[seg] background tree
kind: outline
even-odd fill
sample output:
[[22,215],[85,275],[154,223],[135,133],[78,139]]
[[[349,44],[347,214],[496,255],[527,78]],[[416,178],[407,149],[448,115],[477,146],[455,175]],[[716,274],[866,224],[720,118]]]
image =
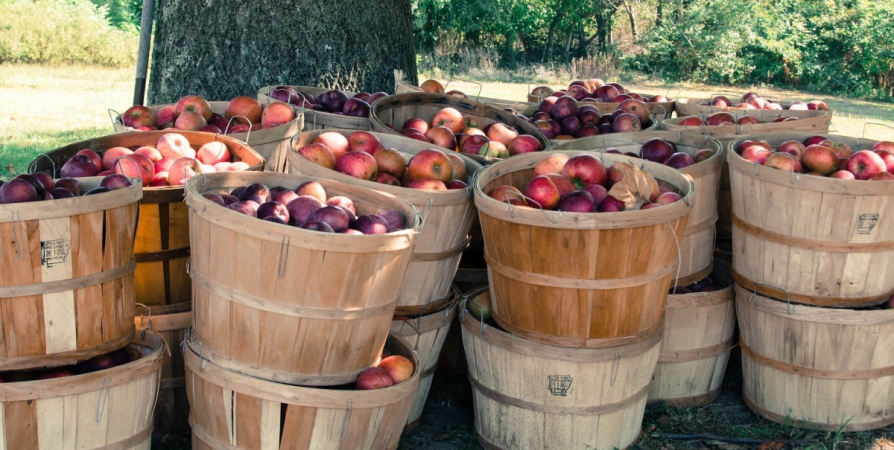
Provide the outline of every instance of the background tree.
[[219,0],[213,3],[190,0],[158,0],[154,43],[150,72],[148,104],[170,103],[187,94],[198,94],[215,101],[242,95],[254,95],[260,87],[279,84],[305,85],[356,91],[393,91],[393,69],[403,70],[409,82],[417,83],[410,0],[385,0],[374,2],[359,0]]

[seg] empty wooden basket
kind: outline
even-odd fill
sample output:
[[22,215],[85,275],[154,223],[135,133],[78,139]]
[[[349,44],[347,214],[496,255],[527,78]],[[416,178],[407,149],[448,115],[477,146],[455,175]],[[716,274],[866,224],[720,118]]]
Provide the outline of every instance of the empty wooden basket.
[[527,340],[481,323],[466,311],[461,317],[463,338],[474,401],[476,434],[481,445],[487,449],[518,450],[615,449],[629,447],[639,435],[652,373],[658,358],[661,336],[660,329],[649,335],[647,339],[630,344],[599,349],[559,348]]
[[697,292],[668,296],[664,330],[658,362],[650,387],[649,402],[663,401],[672,406],[704,406],[718,397],[733,343],[736,321],[733,287],[729,271],[729,263],[718,259],[711,275],[716,287],[723,287],[713,292]]
[[[682,194],[685,199],[659,208],[611,213],[565,213],[526,207],[510,206],[486,195],[491,189],[508,184],[523,190],[531,178],[535,164],[551,152],[539,152],[515,156],[485,168],[476,178],[474,195],[483,231],[495,320],[501,327],[514,334],[549,345],[595,348],[616,346],[647,338],[662,328],[665,302],[670,284],[676,273],[680,254],[678,244],[684,234],[695,193],[692,179],[667,166],[613,154],[597,154],[609,165],[618,162],[632,162]],[[572,157],[585,152],[563,152]]]
[[[134,281],[137,301],[150,306],[176,304],[191,301],[191,281],[186,271],[189,249],[188,213],[183,198],[183,187],[147,187],[143,189],[143,197],[140,201],[139,216],[134,247],[136,262]],[[161,136],[170,131],[145,131],[106,136],[75,143],[52,151],[32,162],[31,171],[58,171],[64,163],[82,149],[91,149],[100,153],[110,148],[118,146],[133,150],[146,145],[155,146]],[[191,146],[196,150],[205,144],[216,140],[225,144],[229,149],[235,160],[247,163],[251,172],[264,170],[265,160],[247,145],[233,137],[188,131],[175,131],[187,139]]]
[[700,149],[711,149],[715,154],[706,160],[679,170],[682,173],[692,177],[697,193],[685,232],[680,242],[681,262],[677,284],[688,285],[703,278],[711,273],[716,230],[715,225],[718,218],[718,193],[725,148],[716,140],[705,136],[678,132],[651,131],[647,132],[610,134],[566,141],[549,149],[556,151],[578,150],[604,152],[613,147],[622,152],[632,152],[638,154],[642,144],[651,139],[663,139],[674,143],[678,151],[687,153],[694,157]]
[[[894,223],[891,206],[894,202],[894,182],[845,180],[792,173],[764,166],[757,166],[735,152],[742,140],[731,142],[728,154],[732,192],[733,278],[744,287],[770,297],[810,305],[836,307],[858,307],[887,300],[894,292]],[[785,134],[757,135],[748,138],[767,140],[774,148],[786,140],[804,141],[811,134]],[[875,141],[828,135],[831,139],[844,142],[855,151],[870,148]]]
[[[297,137],[289,154],[289,173],[329,179],[391,194],[415,206],[423,215],[423,225],[406,275],[401,286],[396,313],[413,315],[444,309],[452,299],[451,285],[463,251],[467,248],[469,231],[476,213],[471,197],[471,187],[461,190],[436,191],[393,186],[360,179],[320,166],[297,153],[297,149],[311,143],[322,131],[304,132]],[[381,141],[385,147],[399,150],[407,161],[421,151],[432,147],[424,143],[401,136],[382,133],[374,133]],[[464,155],[456,153],[464,160],[468,177],[465,181],[470,186],[475,173],[483,166]],[[334,130],[339,133],[348,136],[352,131]]]
[[[0,370],[22,369],[72,363],[123,347],[132,339],[134,298],[134,238],[137,226],[138,206],[143,191],[136,179],[131,187],[89,196],[36,202],[0,205],[0,285]],[[98,185],[101,177],[79,178],[84,192]]]
[[337,449],[366,450],[392,450],[397,448],[420,377],[419,360],[405,344],[395,339],[391,346],[392,352],[410,358],[416,368],[411,378],[399,384],[386,388],[370,390],[355,390],[351,385],[340,389],[314,388],[281,384],[227,371],[201,358],[197,353],[198,349],[191,346],[186,350],[187,386],[191,406],[190,421],[193,433],[192,446],[193,450],[274,449],[315,450]]
[[843,310],[797,305],[770,299],[736,285],[736,300],[741,339],[743,374],[743,399],[750,408],[767,419],[796,426],[835,431],[860,431],[881,428],[894,423],[894,344],[894,310]]
[[228,191],[233,188],[256,183],[293,189],[305,181],[318,181],[330,196],[342,195],[352,199],[359,215],[390,209],[401,212],[409,225],[420,219],[415,208],[394,196],[364,188],[324,179],[272,173],[228,172],[193,178],[188,182],[186,201],[190,208],[191,270],[195,292],[193,302],[195,326],[188,339],[201,348],[203,357],[224,368],[252,376],[291,384],[332,385],[353,381],[360,372],[374,363],[379,356],[389,331],[401,284],[416,242],[417,231],[412,228],[387,234],[359,236],[318,232],[260,220],[222,207],[203,197],[202,193]]
[[44,449],[149,450],[153,426],[153,414],[159,382],[163,353],[168,351],[161,337],[151,332],[139,333],[129,335],[143,357],[123,365],[91,373],[43,380],[8,383],[0,383],[0,407],[4,420],[0,420],[0,447],[8,449]]

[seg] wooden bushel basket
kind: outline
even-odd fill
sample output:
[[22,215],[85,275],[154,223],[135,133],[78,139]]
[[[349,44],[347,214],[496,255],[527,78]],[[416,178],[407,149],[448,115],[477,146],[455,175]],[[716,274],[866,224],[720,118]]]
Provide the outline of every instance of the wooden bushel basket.
[[[134,239],[138,218],[138,203],[143,194],[139,181],[133,180],[134,184],[126,188],[85,197],[0,205],[0,237],[2,241],[0,260],[0,370],[23,369],[72,363],[124,347],[133,337],[134,279]],[[79,178],[83,192],[99,185],[101,177]]]
[[168,351],[161,337],[151,332],[129,334],[134,346],[144,356],[138,360],[108,369],[86,374],[43,380],[0,384],[0,411],[5,419],[0,422],[0,447],[7,449],[44,449],[149,450],[153,427],[152,416],[158,388],[163,353]]
[[485,449],[514,450],[618,449],[630,446],[640,434],[651,376],[658,358],[661,336],[660,328],[639,342],[600,349],[559,348],[533,342],[479,322],[465,310],[461,315],[462,332],[474,402],[476,435]]
[[[501,109],[511,109],[520,114],[528,115],[536,111],[537,104],[528,102],[520,102],[509,100],[484,97],[480,97],[481,88],[481,84],[467,80],[456,80],[459,82],[474,83],[479,85],[478,93],[473,97],[467,93],[469,99]],[[419,93],[426,92],[421,87],[408,85],[401,83],[395,83],[395,94],[412,93]],[[448,89],[450,81],[448,81],[443,88],[448,92],[452,89]],[[459,99],[464,97],[457,96]]]
[[[679,255],[678,241],[684,234],[691,208],[696,196],[693,179],[667,166],[615,154],[594,154],[608,165],[618,162],[629,162],[641,166],[663,184],[680,192],[684,199],[669,205],[648,210],[607,213],[565,213],[526,207],[510,206],[484,194],[499,186],[509,184],[522,190],[530,179],[536,163],[549,156],[549,152],[521,154],[483,169],[476,178],[474,194],[484,237],[494,317],[502,328],[516,335],[549,345],[593,348],[612,347],[646,339],[662,328],[665,303],[671,281],[677,272]],[[563,152],[572,157],[586,152]]]
[[191,346],[186,349],[187,385],[191,406],[190,419],[193,433],[192,450],[273,449],[316,450],[338,449],[363,450],[392,450],[397,448],[421,375],[419,360],[404,343],[394,338],[391,343],[392,352],[406,357],[413,361],[415,369],[410,379],[388,388],[368,390],[314,388],[281,384],[227,371],[200,357],[198,348]]
[[597,136],[571,141],[552,147],[550,151],[581,150],[603,152],[611,148],[616,148],[622,152],[638,153],[642,143],[654,138],[659,138],[675,143],[678,151],[685,152],[693,156],[701,149],[708,148],[715,152],[713,156],[703,162],[678,170],[693,179],[697,193],[689,218],[686,230],[680,242],[681,256],[678,285],[688,285],[703,278],[711,273],[716,232],[715,225],[718,219],[717,198],[725,149],[714,139],[689,133],[660,131],[656,132],[621,133]]
[[154,436],[177,435],[184,434],[189,431],[188,417],[189,407],[185,389],[185,373],[182,353],[179,348],[184,338],[186,329],[191,326],[192,321],[191,302],[182,304],[142,308],[138,305],[137,311],[146,315],[135,316],[134,321],[137,331],[150,330],[163,338],[168,347],[174,349],[163,357],[159,390],[154,416]]
[[[771,297],[809,305],[833,307],[858,307],[886,301],[894,292],[894,223],[891,206],[894,202],[894,182],[844,180],[786,172],[769,167],[758,166],[735,153],[742,140],[731,142],[727,153],[732,193],[733,278],[746,289]],[[812,134],[783,134],[753,135],[748,138],[767,140],[774,148],[786,140],[802,141]],[[843,142],[856,151],[869,148],[877,141],[829,135],[831,139]]]
[[318,232],[260,220],[222,207],[203,197],[203,193],[228,191],[232,188],[257,183],[294,189],[304,181],[318,181],[330,196],[341,195],[353,199],[358,215],[393,209],[403,214],[408,224],[419,223],[418,211],[411,205],[389,194],[329,180],[272,173],[228,172],[193,178],[186,184],[192,248],[190,269],[194,287],[193,308],[195,325],[187,340],[202,350],[203,357],[226,369],[259,378],[292,384],[333,385],[353,381],[359,373],[377,361],[388,334],[401,285],[416,242],[417,231],[412,228],[387,234],[359,236]]
[[885,427],[894,423],[894,354],[891,349],[894,338],[894,310],[841,310],[797,305],[770,299],[736,285],[736,299],[743,367],[743,400],[753,411],[771,421],[803,427],[833,431],[862,431]]
[[[321,111],[309,110],[292,105],[296,112],[304,114],[304,121],[302,131],[309,131],[332,128],[337,129],[360,130],[371,130],[370,118],[364,117],[357,117],[342,115]],[[306,86],[288,86],[299,92],[306,92],[316,97],[332,90],[323,88]],[[276,86],[268,86],[260,89],[257,96],[258,101],[263,104],[279,101],[268,96]],[[354,96],[357,93],[345,91],[349,98]]]
[[[137,301],[150,306],[191,302],[191,282],[186,270],[189,253],[188,215],[186,206],[183,202],[183,187],[143,187],[143,196],[140,201],[139,218],[134,246],[136,265],[134,280]],[[52,151],[36,159],[31,166],[31,171],[45,171],[58,170],[81,149],[92,149],[100,153],[112,147],[120,146],[134,150],[145,145],[155,146],[160,137],[170,131],[144,131],[105,136],[72,144]],[[228,147],[235,160],[242,161],[249,165],[249,171],[260,171],[264,169],[265,160],[241,141],[229,136],[187,131],[176,131],[186,138],[194,149],[214,140],[222,142]]]
[[[291,121],[276,127],[249,132],[228,134],[226,136],[246,143],[254,151],[267,162],[265,170],[274,171],[274,167],[281,167],[285,158],[285,154],[288,150],[291,138],[300,132],[304,126],[304,118],[300,110],[296,110],[297,117]],[[229,101],[209,101],[213,112],[224,116]],[[131,132],[136,131],[124,125],[122,119],[119,114],[113,121],[113,126],[116,133]],[[148,107],[154,113],[163,107],[173,105],[157,105]],[[168,129],[163,131],[181,133],[182,131],[174,129]],[[232,125],[238,123],[233,119]]]
[[456,316],[457,299],[459,294],[456,290],[453,301],[441,311],[437,311],[413,318],[396,319],[392,321],[391,330],[392,336],[402,341],[418,355],[420,362],[420,383],[413,400],[408,417],[405,432],[414,429],[419,425],[424,406],[429,393],[435,370],[437,369],[440,353],[448,333],[451,324]]
[[[545,150],[550,146],[550,142],[546,139],[536,126],[508,111],[469,99],[426,92],[398,94],[379,99],[372,106],[370,119],[373,130],[381,133],[398,134],[405,121],[411,118],[418,118],[428,121],[440,110],[446,107],[453,107],[465,116],[472,116],[478,118],[482,127],[495,122],[501,122],[520,133],[534,136],[542,145]],[[476,155],[465,155],[485,164],[499,159],[481,157]],[[391,129],[387,125],[392,125],[396,129]]]
[[[699,103],[709,103],[717,96],[722,95],[726,96],[729,100],[734,102],[741,99],[744,94],[740,93],[719,93],[713,94],[711,98],[678,99],[676,102],[677,117],[692,116],[697,116],[705,113],[709,114],[717,112],[725,111],[733,113],[740,113],[746,111],[767,111],[780,112],[777,110],[759,110],[730,107],[725,107],[705,105]],[[787,103],[781,99],[773,99],[772,101],[781,105]],[[833,110],[823,111],[832,114]],[[805,112],[803,111],[795,110],[794,112]]]
[[[400,289],[400,296],[396,309],[397,314],[416,314],[444,309],[452,299],[451,286],[462,254],[469,242],[468,234],[476,213],[471,197],[471,189],[441,191],[414,189],[362,180],[321,166],[305,158],[294,150],[289,153],[289,173],[329,179],[393,195],[415,206],[423,215],[423,223],[411,261]],[[433,147],[422,142],[400,136],[374,132],[386,148],[394,148],[402,152],[407,161],[422,150]],[[482,166],[464,154],[457,153],[465,162],[468,178],[464,181],[471,186],[474,175]],[[294,149],[310,144],[322,131],[300,133],[293,145]],[[352,132],[345,130],[325,130],[337,132],[346,136]]]
[[672,406],[685,407],[704,406],[718,397],[731,350],[734,345],[734,335],[736,320],[733,287],[729,272],[729,263],[718,259],[711,274],[716,286],[727,286],[714,292],[698,292],[668,296],[664,330],[658,362],[650,388],[649,403],[662,401]]

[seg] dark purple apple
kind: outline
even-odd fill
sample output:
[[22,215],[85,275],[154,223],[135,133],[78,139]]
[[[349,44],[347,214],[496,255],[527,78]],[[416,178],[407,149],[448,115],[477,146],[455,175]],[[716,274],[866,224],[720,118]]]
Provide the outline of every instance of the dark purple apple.
[[590,105],[584,105],[580,107],[578,117],[582,124],[599,124],[601,116],[596,108]]
[[112,191],[108,188],[99,186],[90,190],[83,194],[83,196],[87,196],[104,193]]
[[612,130],[615,132],[634,132],[641,131],[642,127],[642,124],[640,120],[636,115],[629,113],[621,113],[612,121]]
[[348,227],[350,219],[346,212],[340,207],[336,206],[325,206],[312,213],[308,221],[309,222],[323,222],[329,225],[336,232]]
[[284,222],[282,223],[288,223],[290,217],[287,209],[285,205],[279,202],[273,201],[263,203],[259,206],[256,213],[258,218],[265,219],[270,216],[275,216],[281,218]]
[[569,116],[577,116],[579,109],[578,101],[573,97],[566,95],[558,98],[552,108],[551,114],[555,120],[560,120]]
[[255,183],[246,187],[242,193],[238,196],[241,201],[251,200],[255,202],[259,205],[265,203],[270,200],[270,191],[264,184]]
[[625,207],[624,203],[608,195],[598,206],[598,212],[615,212],[624,211]]
[[584,191],[588,192],[592,197],[594,201],[595,206],[598,206],[608,195],[608,190],[604,186],[597,184],[592,184],[584,187]]
[[51,175],[45,172],[34,172],[29,174],[39,181],[46,191],[48,191],[56,187],[53,179]]
[[358,217],[351,227],[367,235],[374,234],[384,234],[388,232],[388,222],[380,216],[373,214],[366,214]]
[[86,362],[86,367],[89,372],[95,372],[101,370],[109,369],[117,366],[117,364],[114,357],[109,354],[102,354],[89,359]]
[[344,105],[349,99],[345,92],[338,90],[332,90],[325,94],[325,101],[321,97],[321,102],[327,111],[335,113],[338,112],[342,112]]
[[245,186],[241,186],[241,187],[234,188],[229,194],[238,198],[242,195],[246,188]]
[[75,198],[75,196],[72,192],[67,189],[56,187],[47,192],[52,195],[53,199]]
[[95,176],[99,171],[94,162],[89,156],[81,154],[82,155],[76,155],[67,161],[65,163],[60,170],[60,178],[75,178]]
[[553,139],[556,135],[550,122],[551,118],[550,120],[534,120],[533,125],[539,129],[546,139]]
[[234,211],[253,217],[257,217],[256,213],[259,206],[259,204],[253,200],[246,200],[226,205],[225,207]]
[[44,198],[46,191],[45,187],[37,178],[30,174],[19,174],[13,179],[21,179],[26,181],[30,183],[34,188],[39,198]]
[[588,192],[584,190],[578,190],[567,194],[561,198],[555,209],[561,211],[583,213],[587,213],[595,211],[598,205],[592,195]]
[[13,179],[0,186],[0,204],[19,203],[36,201],[42,198],[37,195],[37,191],[31,183],[23,179]]
[[601,134],[599,127],[591,123],[583,126],[580,129],[577,133],[573,135],[576,138],[582,138],[586,137],[595,136]]
[[313,231],[327,232],[331,233],[335,231],[326,223],[322,222],[307,222],[299,226],[299,228],[305,229]]
[[239,201],[238,197],[228,194],[220,194],[219,196],[223,201],[225,206]]
[[107,188],[112,191],[132,186],[131,180],[125,176],[121,174],[112,174],[106,176],[100,181],[99,186]]
[[673,168],[677,169],[681,169],[692,165],[696,163],[695,159],[687,153],[683,152],[678,152],[673,154],[663,163],[666,165]]
[[65,367],[58,367],[54,368],[50,368],[43,370],[40,374],[37,379],[39,380],[43,380],[59,378],[74,376],[75,372],[71,368]]
[[388,227],[388,232],[398,231],[406,228],[405,218],[400,212],[393,210],[385,210],[375,213],[386,220]]
[[80,182],[73,178],[61,178],[55,182],[56,188],[62,188],[70,191],[75,196],[80,196],[81,192],[81,187]]
[[344,208],[352,214],[356,214],[356,209],[353,200],[347,197],[343,196],[333,196],[326,200],[326,205],[331,206],[340,206]]
[[204,196],[203,197],[221,206],[225,206],[226,204],[219,194],[207,193],[202,195]]
[[369,117],[370,111],[370,104],[362,99],[357,98],[353,98],[346,101],[342,109],[343,113],[348,116],[359,117]]
[[271,201],[282,203],[284,205],[288,205],[292,201],[298,198],[300,196],[291,190],[284,190],[271,195]]
[[666,140],[658,138],[652,138],[643,143],[640,149],[640,153],[639,157],[654,162],[663,163],[674,154],[674,147]]
[[283,217],[272,215],[260,219],[262,220],[276,223],[286,225],[289,223],[282,218]]
[[579,132],[581,128],[581,123],[576,115],[570,115],[561,119],[562,134],[573,136]]
[[371,95],[367,101],[370,105],[377,100],[384,97],[388,96],[389,95],[385,92],[380,91],[372,94]]
[[286,205],[291,221],[295,226],[299,226],[309,221],[310,218],[314,212],[324,206],[317,198],[310,196],[301,196]]

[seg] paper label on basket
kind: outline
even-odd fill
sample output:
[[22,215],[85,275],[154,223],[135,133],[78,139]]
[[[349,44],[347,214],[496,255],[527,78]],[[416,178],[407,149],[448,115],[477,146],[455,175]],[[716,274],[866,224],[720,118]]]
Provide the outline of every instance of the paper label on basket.
[[879,214],[859,214],[856,229],[858,234],[871,234],[873,229],[877,225],[879,218]]
[[622,173],[623,179],[612,187],[608,194],[614,198],[625,203],[625,209],[629,210],[634,209],[639,209],[643,204],[648,203],[653,194],[658,192],[658,184],[652,175],[627,162],[617,162],[612,166]]
[[549,380],[548,389],[553,396],[567,396],[568,392],[570,389],[573,379],[570,375],[548,375],[548,382]]

